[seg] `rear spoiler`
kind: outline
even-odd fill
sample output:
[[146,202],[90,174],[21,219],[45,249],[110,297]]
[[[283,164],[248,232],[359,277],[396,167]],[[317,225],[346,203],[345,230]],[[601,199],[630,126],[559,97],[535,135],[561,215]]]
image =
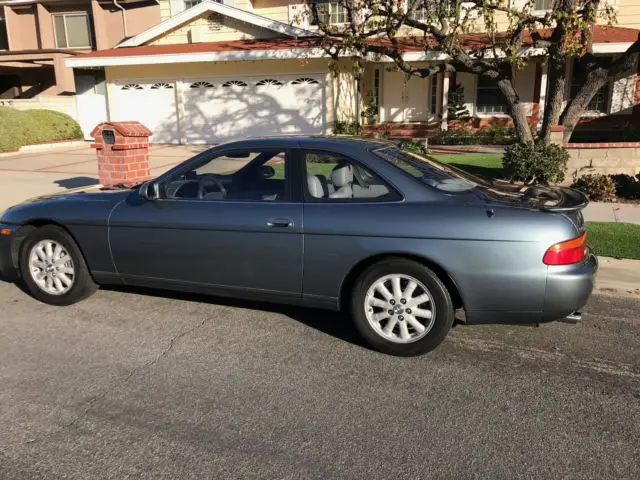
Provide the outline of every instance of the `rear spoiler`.
[[553,191],[561,195],[561,199],[557,202],[556,206],[550,205],[552,206],[541,204],[538,208],[545,211],[561,213],[577,212],[583,209],[588,205],[589,201],[588,197],[583,193],[574,189],[563,187],[556,187]]

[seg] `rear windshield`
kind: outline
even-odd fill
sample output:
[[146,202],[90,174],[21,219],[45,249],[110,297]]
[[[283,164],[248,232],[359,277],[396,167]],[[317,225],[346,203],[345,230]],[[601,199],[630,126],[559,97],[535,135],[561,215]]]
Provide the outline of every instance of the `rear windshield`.
[[479,186],[488,186],[487,182],[481,179],[456,168],[437,161],[431,158],[424,156],[405,150],[391,146],[373,150],[372,153],[430,186],[442,191],[452,193],[467,192]]

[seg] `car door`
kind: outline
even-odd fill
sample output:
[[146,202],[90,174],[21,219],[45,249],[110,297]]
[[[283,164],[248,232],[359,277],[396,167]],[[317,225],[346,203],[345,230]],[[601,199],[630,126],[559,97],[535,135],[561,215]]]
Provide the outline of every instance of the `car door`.
[[[296,296],[301,294],[303,241],[302,236],[302,203],[293,199],[292,164],[288,151],[281,149],[244,148],[232,150],[214,149],[211,158],[195,159],[158,180],[159,199],[146,200],[137,192],[116,208],[111,217],[109,236],[114,263],[120,275],[129,282],[144,284],[167,284],[218,287],[268,293],[273,292]],[[247,173],[252,168],[270,178],[259,181]]]
[[297,153],[301,161],[301,168],[306,178],[304,189],[304,262],[303,295],[307,299],[325,303],[336,303],[341,287],[350,269],[361,260],[389,248],[389,233],[394,227],[392,223],[387,223],[402,198],[394,188],[360,162],[344,154],[320,149],[301,149]]

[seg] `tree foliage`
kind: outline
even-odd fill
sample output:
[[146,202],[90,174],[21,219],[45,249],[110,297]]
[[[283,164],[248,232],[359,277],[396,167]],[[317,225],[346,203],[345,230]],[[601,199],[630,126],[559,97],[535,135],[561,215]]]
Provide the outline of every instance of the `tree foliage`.
[[[551,125],[564,124],[569,135],[592,98],[603,85],[617,75],[632,71],[637,61],[640,44],[637,40],[627,52],[613,61],[594,55],[592,49],[593,24],[609,25],[615,24],[615,11],[603,0],[555,0],[551,10],[542,13],[535,10],[535,0],[478,0],[474,2],[455,0],[330,0],[343,9],[339,10],[320,0],[309,0],[304,15],[309,16],[309,23],[317,26],[318,38],[315,42],[334,60],[350,58],[359,72],[367,61],[386,57],[394,62],[395,67],[409,75],[424,77],[443,71],[456,71],[482,75],[494,81],[505,99],[518,136],[522,142],[533,142],[534,133],[527,121],[527,109],[514,83],[515,72],[523,67],[531,58],[546,59],[549,87],[540,136],[541,140],[548,141]],[[567,64],[576,58],[585,78],[576,95],[564,104]],[[435,60],[426,64],[408,61],[404,54],[410,50],[419,50],[427,60]]]

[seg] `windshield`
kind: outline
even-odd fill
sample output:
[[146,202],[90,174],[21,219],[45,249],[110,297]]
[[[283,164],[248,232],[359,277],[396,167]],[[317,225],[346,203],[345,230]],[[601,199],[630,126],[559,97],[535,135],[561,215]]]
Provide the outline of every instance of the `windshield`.
[[391,146],[373,150],[374,154],[416,178],[433,187],[439,190],[450,193],[467,192],[479,186],[488,187],[489,183],[481,179],[456,168],[442,163],[428,157],[395,147]]

